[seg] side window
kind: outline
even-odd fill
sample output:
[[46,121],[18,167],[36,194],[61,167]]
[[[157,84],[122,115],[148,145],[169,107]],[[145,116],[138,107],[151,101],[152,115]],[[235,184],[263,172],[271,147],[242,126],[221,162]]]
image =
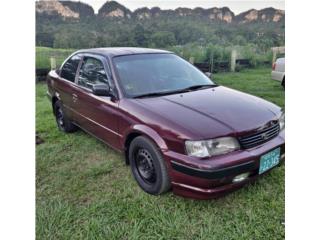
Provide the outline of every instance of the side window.
[[74,55],[64,64],[61,70],[61,77],[69,81],[74,82],[75,80],[76,73],[79,63],[81,59],[81,56],[77,55]]
[[108,83],[108,81],[106,73],[103,64],[100,60],[90,57],[85,57],[83,62],[82,63],[79,74],[78,83],[80,85],[87,88],[92,89],[92,86],[99,83]]

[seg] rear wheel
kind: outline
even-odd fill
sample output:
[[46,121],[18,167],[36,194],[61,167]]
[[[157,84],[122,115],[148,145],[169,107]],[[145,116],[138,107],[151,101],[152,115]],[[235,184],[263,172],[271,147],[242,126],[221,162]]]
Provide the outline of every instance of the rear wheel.
[[77,128],[64,113],[62,105],[60,101],[56,101],[54,104],[54,112],[58,128],[62,131],[68,133],[73,132],[77,130]]
[[165,192],[169,190],[171,186],[170,181],[165,164],[164,160],[160,152],[153,142],[147,138],[143,136],[139,136],[132,141],[129,148],[129,159],[132,173],[141,188],[146,192],[154,195],[158,195]]

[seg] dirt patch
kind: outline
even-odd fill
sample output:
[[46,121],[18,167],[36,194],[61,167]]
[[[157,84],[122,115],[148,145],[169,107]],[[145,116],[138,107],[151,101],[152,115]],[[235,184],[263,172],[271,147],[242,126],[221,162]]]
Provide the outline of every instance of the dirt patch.
[[38,145],[44,143],[44,141],[36,132],[36,145]]

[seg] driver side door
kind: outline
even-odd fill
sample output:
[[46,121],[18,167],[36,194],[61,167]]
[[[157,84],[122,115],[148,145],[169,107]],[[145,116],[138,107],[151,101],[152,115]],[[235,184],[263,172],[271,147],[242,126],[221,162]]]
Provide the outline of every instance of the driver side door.
[[97,96],[93,94],[92,89],[94,84],[108,84],[110,87],[110,78],[107,73],[106,68],[106,61],[98,56],[84,56],[79,71],[77,81],[76,103],[75,104],[78,117],[77,117],[79,125],[85,130],[113,147],[118,148],[121,136],[118,132],[118,121],[119,117],[118,112],[118,100],[114,98],[105,96]]

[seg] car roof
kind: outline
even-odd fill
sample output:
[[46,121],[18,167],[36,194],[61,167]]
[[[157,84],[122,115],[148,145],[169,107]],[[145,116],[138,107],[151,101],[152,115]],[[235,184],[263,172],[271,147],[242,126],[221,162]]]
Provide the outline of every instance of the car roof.
[[126,55],[145,54],[160,53],[172,53],[172,52],[164,50],[147,48],[124,47],[108,47],[106,48],[99,48],[85,49],[77,51],[76,53],[88,53],[97,54],[109,57],[119,56]]

